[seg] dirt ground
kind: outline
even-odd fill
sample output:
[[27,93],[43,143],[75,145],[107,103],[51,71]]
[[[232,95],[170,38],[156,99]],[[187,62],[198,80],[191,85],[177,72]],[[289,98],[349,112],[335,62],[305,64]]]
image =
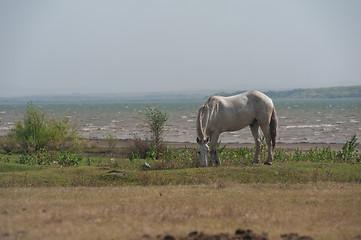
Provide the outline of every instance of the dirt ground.
[[0,238],[9,240],[18,239],[105,239],[164,240],[247,239],[251,240],[260,239],[272,240],[327,239],[333,240],[344,239],[361,240],[360,184],[338,183],[315,183],[311,184],[242,184],[228,185],[224,188],[218,189],[211,186],[193,186],[115,187],[76,187],[72,188],[54,187],[24,188],[0,188]]
[[[269,240],[267,233],[258,234],[249,229],[245,230],[241,229],[237,229],[234,234],[224,233],[215,234],[211,235],[212,234],[206,234],[202,232],[190,232],[187,236],[178,238],[180,240]],[[308,236],[300,236],[296,233],[291,233],[287,234],[281,234],[281,240],[313,240],[313,238]],[[151,238],[149,235],[143,236],[142,240],[178,240],[171,235],[167,235],[163,236],[159,235],[155,238]]]

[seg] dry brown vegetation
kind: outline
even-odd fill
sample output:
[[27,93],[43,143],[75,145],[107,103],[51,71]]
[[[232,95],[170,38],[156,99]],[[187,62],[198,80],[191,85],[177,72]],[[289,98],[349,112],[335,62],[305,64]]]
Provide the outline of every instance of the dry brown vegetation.
[[96,188],[86,187],[80,187],[0,188],[0,239],[141,239],[143,235],[156,236],[160,234],[170,234],[176,237],[184,236],[193,231],[202,231],[209,234],[218,233],[233,233],[236,228],[251,229],[258,233],[267,232],[270,239],[281,239],[280,235],[285,233],[296,232],[303,235],[311,236],[315,239],[351,239],[361,235],[361,184],[323,182],[311,184],[234,184],[222,183],[215,185],[179,186],[162,186],[100,187]]

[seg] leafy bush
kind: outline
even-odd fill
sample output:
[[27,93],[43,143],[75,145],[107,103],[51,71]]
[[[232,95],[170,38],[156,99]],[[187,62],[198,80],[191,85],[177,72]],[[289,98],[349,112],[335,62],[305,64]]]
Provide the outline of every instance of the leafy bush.
[[53,118],[49,118],[45,112],[39,108],[37,110],[33,105],[31,101],[28,104],[26,113],[24,115],[24,120],[16,122],[15,127],[11,131],[9,135],[10,139],[15,140],[25,151],[29,152],[33,152],[42,148],[46,147],[49,149],[60,149],[58,148],[67,149],[76,146],[79,139],[75,128],[71,127],[69,123],[69,118],[64,118],[63,120],[59,121]]
[[39,165],[58,165],[64,167],[78,165],[82,159],[82,156],[68,152],[66,152],[46,151],[43,147],[43,149],[38,150],[33,154],[28,154],[20,156],[19,161],[20,164]]

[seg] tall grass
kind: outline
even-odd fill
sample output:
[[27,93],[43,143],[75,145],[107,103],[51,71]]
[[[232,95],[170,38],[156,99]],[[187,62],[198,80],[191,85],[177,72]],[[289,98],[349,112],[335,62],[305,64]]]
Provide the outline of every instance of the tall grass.
[[[274,156],[274,162],[296,161],[319,162],[331,162],[348,163],[352,163],[356,164],[361,162],[361,155],[357,148],[358,144],[356,134],[352,138],[343,145],[342,150],[338,151],[331,150],[331,147],[324,147],[321,149],[317,148],[311,148],[308,150],[304,151],[297,149],[293,152],[288,152],[281,148],[276,149]],[[254,148],[247,148],[243,147],[236,149],[226,149],[224,145],[224,147],[218,149],[219,152],[224,165],[246,165],[250,164],[253,159],[254,152]],[[266,159],[267,155],[267,150],[265,146],[265,142],[263,142],[261,149],[261,158]]]
[[[151,169],[183,169],[200,167],[196,148],[172,148],[166,147],[161,151],[157,151],[157,157],[155,157],[155,150],[150,143],[150,141],[138,139],[134,142],[137,146],[124,149],[115,149],[112,145],[111,147],[115,154],[108,155],[112,161],[122,162],[121,166],[126,166],[130,169],[141,169],[146,160],[151,165]],[[356,148],[357,144],[357,139],[354,135],[351,140],[346,142],[340,151],[333,151],[330,147],[318,148],[314,148],[304,151],[297,149],[292,152],[286,151],[280,147],[275,151],[274,158],[274,163],[293,162],[335,163],[361,164],[361,155]],[[86,162],[76,161],[80,164],[91,165],[102,165],[102,162],[107,165],[108,160],[103,157],[93,160],[98,157],[94,152],[86,158],[84,158],[79,154],[75,154],[70,151],[52,151],[44,147],[36,151],[20,156],[20,160],[16,160],[17,163],[28,164],[51,165],[53,162],[58,163],[57,156],[65,155],[69,158],[88,159]],[[246,166],[251,165],[254,154],[254,148],[241,147],[239,148],[229,148],[225,145],[221,147],[219,144],[218,150],[223,166]],[[266,148],[262,148],[261,157],[266,161],[267,153]],[[128,158],[120,157],[116,157],[116,155],[129,156]],[[63,166],[68,165],[77,165],[75,164],[59,164]]]

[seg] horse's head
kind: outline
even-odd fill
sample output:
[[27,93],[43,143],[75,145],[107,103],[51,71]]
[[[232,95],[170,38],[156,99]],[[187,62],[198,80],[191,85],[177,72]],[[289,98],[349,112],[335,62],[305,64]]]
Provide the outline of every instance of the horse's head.
[[209,148],[207,144],[209,139],[207,138],[206,140],[202,140],[198,138],[197,137],[198,149],[198,154],[201,166],[203,167],[207,167],[208,165],[208,158]]

